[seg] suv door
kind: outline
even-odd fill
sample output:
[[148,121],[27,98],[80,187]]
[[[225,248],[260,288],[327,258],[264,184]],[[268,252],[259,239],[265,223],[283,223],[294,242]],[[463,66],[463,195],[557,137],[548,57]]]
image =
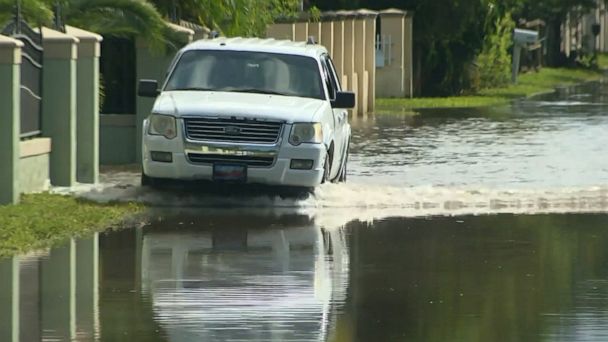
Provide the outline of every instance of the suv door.
[[[330,175],[330,179],[333,179],[338,176],[338,172],[340,172],[346,155],[346,150],[349,138],[348,113],[346,109],[338,108],[332,108],[334,123],[334,130],[335,134],[334,141],[334,149],[332,165]],[[330,58],[328,55],[323,55],[322,62],[325,75],[324,76],[328,90],[330,100],[335,100],[336,93],[341,90],[341,86],[338,80],[336,71]]]

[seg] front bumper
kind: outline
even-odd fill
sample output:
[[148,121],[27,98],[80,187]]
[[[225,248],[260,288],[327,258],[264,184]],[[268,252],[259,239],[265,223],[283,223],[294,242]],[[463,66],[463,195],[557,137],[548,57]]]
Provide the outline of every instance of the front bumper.
[[[282,137],[276,145],[239,144],[208,142],[185,141],[182,130],[178,127],[178,137],[170,140],[160,136],[147,135],[147,125],[144,124],[142,159],[143,173],[150,177],[181,180],[213,180],[213,164],[192,163],[189,159],[187,153],[203,153],[228,155],[256,154],[273,155],[274,163],[267,167],[258,167],[250,166],[247,170],[247,183],[304,187],[314,187],[319,185],[323,179],[325,157],[327,152],[323,144],[302,144],[298,146],[293,146],[287,142],[287,138]],[[311,170],[296,170],[290,168],[291,159],[306,159],[313,160],[313,166]],[[171,152],[173,157],[171,163],[152,161],[150,151]],[[284,129],[283,135],[288,134],[290,129]]]

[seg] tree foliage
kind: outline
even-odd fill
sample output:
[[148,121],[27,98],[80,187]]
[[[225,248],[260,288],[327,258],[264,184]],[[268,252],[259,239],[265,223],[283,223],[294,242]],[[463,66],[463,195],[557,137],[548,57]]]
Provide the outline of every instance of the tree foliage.
[[[21,0],[22,13],[26,19],[36,24],[49,24],[53,18],[53,13],[50,7],[44,1],[36,0]],[[0,0],[0,25],[2,25],[13,17],[16,4],[15,0]]]
[[449,0],[364,0],[340,1],[313,0],[309,2],[323,10],[346,8],[352,9],[361,7],[375,9],[398,8],[414,12],[414,23],[415,65],[419,74],[417,87],[423,95],[448,95],[457,93],[467,86],[466,70],[482,46],[484,38],[484,24],[487,11],[487,4],[485,0],[461,0],[457,1]]
[[299,0],[176,0],[152,0],[158,7],[160,11],[170,16],[174,12],[183,19],[198,23],[219,31],[229,36],[264,36],[268,24],[272,23],[275,18],[295,15]]
[[[144,38],[151,46],[160,49],[175,41],[177,37],[171,29],[166,25],[166,21],[173,19],[175,13],[179,17],[220,31],[227,35],[258,36],[264,35],[267,27],[275,18],[295,15],[299,0],[293,0],[100,0],[59,0],[62,4],[62,10],[65,22],[101,34],[119,36],[136,36]],[[24,18],[37,25],[51,25],[53,18],[53,7],[57,0],[21,0]],[[12,15],[16,0],[0,0],[0,20],[5,23]]]
[[[155,50],[163,50],[167,45],[171,45],[179,39],[169,28],[161,15],[152,4],[144,0],[61,0],[63,21],[68,24],[101,34],[119,36],[138,36],[144,38]],[[59,1],[53,0],[21,0],[23,17],[27,21],[36,25],[52,26],[53,16],[53,7]],[[5,23],[13,14],[16,0],[0,0],[0,17]]]
[[508,12],[490,22],[481,52],[476,58],[476,62],[479,78],[479,85],[475,88],[486,88],[506,85],[510,82],[511,68],[511,56],[508,49],[512,46],[512,32],[515,27],[515,23],[512,18],[510,12]]

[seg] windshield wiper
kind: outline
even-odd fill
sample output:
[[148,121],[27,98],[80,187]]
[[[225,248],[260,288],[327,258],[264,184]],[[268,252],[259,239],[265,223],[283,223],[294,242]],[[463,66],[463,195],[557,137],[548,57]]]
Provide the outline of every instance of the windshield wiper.
[[253,93],[266,94],[286,96],[293,96],[295,95],[275,91],[253,88],[234,88],[230,87],[220,88],[191,87],[179,87],[167,90],[174,91],[205,91],[232,92]]
[[293,96],[293,95],[285,93],[274,91],[261,89],[253,88],[234,88],[236,89],[231,89],[226,91],[238,92],[247,93],[254,93],[267,94],[274,95],[289,96]]

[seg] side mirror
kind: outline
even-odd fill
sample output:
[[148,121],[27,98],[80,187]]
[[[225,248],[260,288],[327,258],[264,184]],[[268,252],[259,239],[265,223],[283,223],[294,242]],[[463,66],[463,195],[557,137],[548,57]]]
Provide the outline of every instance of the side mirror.
[[160,92],[158,89],[158,83],[156,80],[142,79],[139,81],[138,90],[138,96],[145,97],[150,97],[154,98],[158,96]]
[[331,101],[331,104],[332,108],[349,109],[351,109],[355,107],[356,99],[355,101],[355,96],[354,92],[340,91],[338,91],[334,100]]

